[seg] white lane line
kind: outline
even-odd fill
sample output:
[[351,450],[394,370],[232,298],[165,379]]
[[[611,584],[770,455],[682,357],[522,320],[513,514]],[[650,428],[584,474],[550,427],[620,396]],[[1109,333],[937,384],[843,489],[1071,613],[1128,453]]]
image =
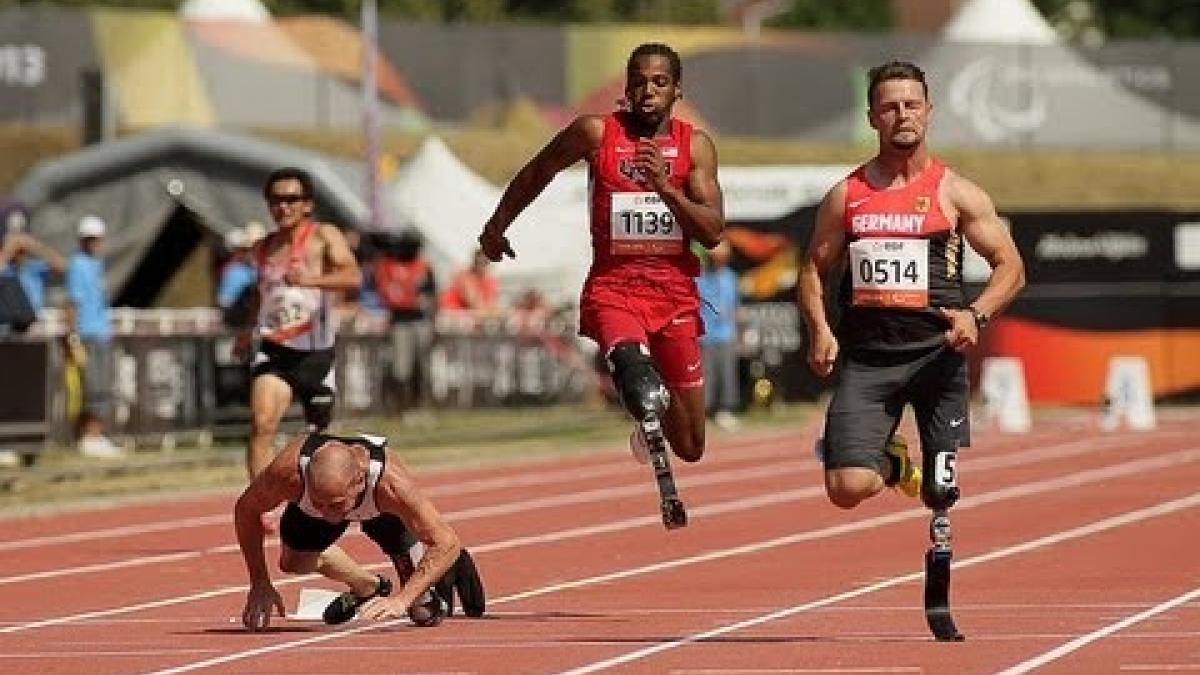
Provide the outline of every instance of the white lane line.
[[[926,509],[918,508],[745,545],[532,589],[499,598],[489,604],[496,605],[679,567],[752,553],[810,540],[814,540],[881,527],[899,521],[927,515]],[[1065,487],[1106,480],[1118,475],[1153,470],[1200,459],[1200,450],[1184,450],[1148,460],[1138,460],[1055,479],[997,491],[1005,495],[991,500],[992,493],[986,493],[972,500],[965,500],[955,507],[959,510],[1034,493],[1059,490]],[[601,662],[602,667],[566,672],[570,674],[592,672],[649,656],[658,652],[835,603],[922,578],[923,571],[882,581],[823,599],[689,637],[627,654],[617,659]],[[158,671],[152,675],[165,675],[192,671],[292,648],[326,641],[367,631],[401,625],[407,620],[397,620],[345,630],[302,640],[281,643],[263,648],[230,653],[224,656]],[[1181,504],[1177,509],[1200,503],[1200,493],[1190,497],[1142,511],[1162,510],[1170,504]],[[1002,551],[987,554],[989,560],[1001,557]],[[1131,518],[1131,513],[1099,522]],[[1042,539],[1069,538],[1066,533]],[[1026,550],[1028,542],[1011,548]],[[1091,525],[1076,530],[1090,532]],[[956,566],[970,563],[969,559]]]
[[[849,591],[695,634],[561,672],[556,675],[585,675],[643,659],[659,653],[798,614],[807,611],[924,578],[923,570],[887,579]],[[1200,492],[1185,497],[1105,519],[1080,527],[1064,531],[964,560],[954,567],[966,567],[1027,552],[1124,526],[1147,519],[1190,508],[1200,506]],[[1177,599],[1173,603],[1185,602],[1200,591],[1196,590]],[[1011,673],[1028,672],[1023,670]]]
[[[245,592],[246,586],[229,586],[209,591],[131,605],[0,627],[0,634],[13,633],[143,611],[226,595]],[[546,533],[541,535],[519,537],[471,546],[470,551],[480,554],[538,544],[551,543],[641,527],[661,527],[661,519],[657,516],[646,516]],[[693,509],[695,515],[709,515],[729,513],[814,497],[824,492],[818,488],[809,488],[768,495],[762,495],[719,503]],[[323,578],[318,575],[304,575],[274,580],[276,586],[296,584]],[[390,562],[362,565],[367,569],[381,569],[390,567]],[[234,553],[239,549],[236,545],[221,547],[222,552]]]
[[[1027,484],[965,499],[955,508],[960,510],[999,499],[1006,499],[1088,483],[1146,470],[1153,470],[1191,461],[1200,456],[1200,450],[1186,450],[1162,456],[1123,463],[1047,481]],[[0,634],[13,633],[152,609],[245,591],[243,586],[231,586],[210,591],[120,607],[87,612],[1,627]],[[483,553],[536,544],[562,541],[602,533],[653,525],[660,521],[657,517],[646,516],[541,534],[525,536],[471,547],[472,552]],[[821,488],[809,488],[790,492],[730,501],[693,510],[696,515],[717,514],[771,503],[771,499],[782,501],[821,494]],[[823,530],[821,536],[835,536],[926,515],[925,508],[915,508],[867,520],[855,521]],[[300,583],[318,578],[315,574],[281,579],[275,582],[277,586]],[[788,545],[809,539],[812,533],[802,533],[779,540],[775,546]],[[369,569],[385,568],[387,563],[363,566]],[[236,546],[223,547],[230,552],[236,551]]]
[[[528,500],[446,513],[446,518],[454,522],[468,519],[522,512],[532,508],[551,508],[591,500],[598,501],[652,492],[652,486],[646,482],[591,491],[584,496],[577,494]],[[230,545],[211,548],[199,551],[188,551],[93,564],[84,566],[61,568],[0,578],[0,585],[28,582],[168,562],[176,562],[204,555],[236,552],[238,547]],[[1024,465],[1034,461],[1065,458],[1085,453],[1095,453],[1116,445],[1109,440],[1088,440],[1067,442],[1014,453],[1008,453],[971,460],[964,468],[973,471],[999,468],[1015,464]],[[719,483],[742,479],[748,480],[772,476],[790,467],[776,469],[774,464],[733,471],[721,471],[680,480],[680,484],[686,488]],[[231,522],[229,515],[191,519],[197,525],[214,518],[218,524]],[[604,532],[627,528],[618,522],[600,526],[592,532]],[[522,543],[533,543],[543,540],[538,535],[512,541]],[[156,529],[171,529],[169,522],[153,524],[163,526]],[[125,532],[130,528],[118,528],[107,532]],[[799,462],[796,470],[803,469],[807,463]],[[781,461],[781,465],[794,464],[794,461]],[[359,534],[356,529],[350,536]],[[643,524],[639,518],[636,526]]]
[[[428,487],[425,492],[431,496],[470,494],[511,487],[524,487],[585,480],[631,473],[631,466],[625,454],[620,461],[596,466],[539,471],[516,475],[494,477]],[[102,529],[6,541],[0,542],[0,552],[45,546],[60,545],[127,536],[140,536],[147,533],[224,524],[230,523],[230,512],[182,519],[143,523]],[[736,455],[728,455],[726,460],[714,462],[709,468],[726,464],[744,463],[748,459],[778,456],[780,461],[796,460],[795,453],[781,453],[778,447],[739,449],[740,445],[772,440],[774,435],[721,445],[722,449],[736,450]],[[437,472],[430,472],[431,481],[438,481]]]
[[[537,471],[526,471],[492,477],[434,485],[425,491],[432,496],[447,496],[478,493],[515,487],[529,487],[564,482],[571,482],[630,473],[631,466],[627,450],[613,454],[619,460],[614,462],[609,458],[605,463],[594,466],[550,469]],[[797,459],[795,452],[782,452],[779,445],[770,445],[771,441],[790,438],[792,434],[771,433],[759,436],[738,438],[736,442],[723,441],[717,449],[722,455],[712,463],[716,466],[743,463],[753,459],[774,458],[781,460]],[[437,483],[445,472],[435,470],[427,473],[431,482]],[[516,464],[517,469],[525,468],[520,464]],[[597,452],[609,452],[604,449]],[[535,465],[528,469],[537,469]]]
[[206,526],[229,522],[230,514],[218,514],[168,521],[163,521],[117,527],[98,530],[90,530],[73,533],[0,542],[0,552],[43,546],[66,544],[125,536],[138,536],[147,533]]
[[1109,636],[1117,632],[1172,609],[1200,597],[1200,588],[1196,588],[1188,592],[1161,603],[1151,608],[1078,637],[1036,657],[1027,660],[997,673],[997,675],[1021,675],[1065,656],[1091,643]]
[[[427,487],[426,494],[440,496],[478,493],[518,486],[523,487],[592,479],[629,472],[629,463],[624,453],[620,453],[621,460],[593,466],[530,472]],[[229,523],[228,513],[182,519],[135,524],[110,528],[0,542],[0,552],[42,546],[49,546],[125,536],[138,536],[145,533]],[[718,455],[704,464],[706,468],[744,462],[748,459],[775,457],[782,461],[797,459],[796,447],[781,452],[779,446],[762,447],[762,443],[774,440],[794,440],[799,432],[772,433],[739,437],[733,441],[724,441],[717,449],[737,453]],[[1085,451],[1094,452],[1120,446],[1128,440],[1114,434],[1103,438],[1042,445],[1036,450],[1015,453],[1007,452],[983,461],[1002,466],[1020,463],[1022,457],[1069,457]],[[972,454],[961,459],[974,468],[979,461],[976,455]],[[1007,447],[1002,445],[988,449],[998,454]],[[1170,435],[1177,432],[1156,431],[1154,435]],[[435,470],[429,474],[435,482],[440,472]],[[1021,438],[1023,442],[1037,439]],[[807,458],[808,452],[798,455]]]
[[[501,504],[471,508],[454,512],[455,520],[464,520],[514,514],[522,514],[534,509],[554,508],[585,503],[608,501],[642,494],[657,493],[657,487],[650,481],[641,480],[636,483],[622,486],[611,486]],[[813,469],[814,462],[790,460],[766,465],[734,470],[729,470],[703,475],[678,478],[677,483],[681,489],[761,479]]]
[[[634,484],[601,489],[450,512],[444,514],[447,520],[455,523],[473,519],[526,512],[533,509],[557,507],[588,502],[598,502],[652,492],[656,489],[651,483],[641,481]],[[0,578],[0,586],[155,564],[174,562],[210,555],[235,553],[239,550],[237,545],[223,545],[205,549],[185,551],[70,567],[59,568]],[[778,464],[723,472],[679,482],[685,487],[754,480],[799,471],[803,466],[803,462],[786,462]],[[823,493],[822,489],[813,488],[804,490],[799,498],[794,491],[728,502],[731,510],[741,510],[792,499],[816,496]],[[604,524],[586,534],[625,529],[661,521],[660,516],[636,518]],[[540,541],[541,536],[512,539],[512,545],[523,545]],[[716,510],[693,509],[694,515],[725,513],[718,503]],[[277,545],[278,539],[268,539],[269,545]],[[231,523],[231,516],[223,516],[224,523]],[[361,532],[355,530],[349,536],[361,536]],[[481,551],[477,546],[471,546],[472,551]],[[778,494],[789,495],[781,501]]]
[[[68,576],[109,571],[119,569],[149,565],[176,562],[211,555],[231,553],[239,550],[237,545],[223,545],[216,547],[150,556],[145,556],[115,561],[63,568],[6,577],[0,577],[0,586],[12,584],[37,581]],[[226,516],[225,521],[230,521]]]
[[893,666],[891,667],[854,667],[832,668],[785,668],[753,669],[739,668],[735,669],[723,668],[701,668],[673,669],[668,672],[674,675],[805,675],[828,674],[836,675],[849,674],[921,673],[923,668],[916,666]]
[[220,650],[210,649],[147,649],[143,650],[92,650],[70,651],[41,651],[14,653],[0,653],[0,660],[17,660],[55,658],[109,657],[137,657],[162,656],[200,655],[213,653]]

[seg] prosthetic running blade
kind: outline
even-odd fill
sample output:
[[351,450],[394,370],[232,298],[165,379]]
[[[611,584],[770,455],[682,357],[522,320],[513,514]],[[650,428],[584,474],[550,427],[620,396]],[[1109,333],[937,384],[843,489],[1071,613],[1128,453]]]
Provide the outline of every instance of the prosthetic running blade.
[[680,528],[687,525],[687,516],[685,508],[679,497],[671,469],[665,437],[657,416],[651,415],[641,424],[648,444],[650,463],[653,469],[660,496],[660,507],[664,526],[669,530]]
[[927,551],[925,559],[925,576],[924,605],[927,624],[937,641],[961,641],[966,639],[958,630],[952,617],[949,602],[949,594],[952,553],[951,545],[950,520],[946,510],[935,510],[930,523],[930,537],[932,545]]

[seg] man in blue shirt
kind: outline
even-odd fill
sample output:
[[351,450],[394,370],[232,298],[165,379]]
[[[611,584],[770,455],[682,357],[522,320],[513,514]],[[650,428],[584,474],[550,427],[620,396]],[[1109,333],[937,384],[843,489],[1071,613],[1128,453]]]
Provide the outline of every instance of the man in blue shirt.
[[79,420],[80,452],[86,455],[109,458],[121,456],[122,451],[104,436],[104,427],[111,417],[113,368],[112,331],[106,294],[104,262],[101,251],[107,228],[103,220],[93,215],[87,215],[80,219],[78,230],[80,250],[71,257],[66,270],[65,283],[68,298],[67,315],[69,330],[68,343],[81,346],[85,356],[84,373],[84,408]]
[[52,274],[62,274],[65,268],[65,259],[55,251],[25,232],[17,231],[10,231],[3,238],[3,244],[0,248],[0,275],[15,276],[19,281],[32,308],[39,313],[45,307],[45,288]]
[[708,251],[708,261],[697,283],[702,301],[701,313],[705,330],[701,340],[701,344],[705,381],[706,408],[720,429],[731,431],[740,426],[733,413],[740,405],[740,381],[738,375],[738,325],[739,293],[736,273],[728,266],[731,250],[727,240]]
[[217,303],[222,312],[223,320],[229,328],[244,328],[250,326],[254,320],[252,303],[258,276],[256,267],[250,255],[251,248],[255,242],[252,238],[250,227],[231,229],[225,236],[225,245],[231,257],[221,269],[217,292]]
[[11,276],[17,278],[32,309],[38,314],[45,305],[45,288],[52,274],[61,275],[65,268],[65,261],[63,257],[28,233],[28,212],[20,204],[10,203],[4,206],[0,223],[0,276]]

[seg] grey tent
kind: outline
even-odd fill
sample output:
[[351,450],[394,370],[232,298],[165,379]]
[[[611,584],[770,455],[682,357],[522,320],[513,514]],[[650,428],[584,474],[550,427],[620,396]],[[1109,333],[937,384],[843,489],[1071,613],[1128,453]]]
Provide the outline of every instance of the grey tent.
[[313,173],[319,217],[343,226],[361,229],[368,209],[359,195],[364,178],[361,168],[348,160],[332,160],[320,154],[239,134],[184,128],[168,128],[99,145],[37,165],[18,186],[13,197],[31,210],[31,232],[65,254],[76,249],[76,225],[81,215],[94,214],[104,218],[109,227],[106,255],[109,295],[135,306],[150,304],[158,288],[131,288],[165,283],[167,277],[204,239],[218,236],[249,221],[271,222],[261,195],[262,181],[271,170],[283,166],[297,166]]

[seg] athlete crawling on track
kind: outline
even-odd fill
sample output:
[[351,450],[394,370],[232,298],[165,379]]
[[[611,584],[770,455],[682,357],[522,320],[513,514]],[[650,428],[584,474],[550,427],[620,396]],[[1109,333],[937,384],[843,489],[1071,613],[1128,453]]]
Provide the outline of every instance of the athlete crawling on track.
[[[271,581],[264,553],[262,515],[282,503],[287,504],[280,522],[281,570],[299,574],[317,572],[350,588],[325,609],[325,623],[340,624],[356,616],[368,620],[382,620],[407,615],[418,626],[435,626],[453,610],[453,595],[456,590],[467,616],[481,616],[485,608],[484,590],[471,556],[461,547],[457,535],[418,487],[402,459],[386,449],[384,439],[376,437],[338,437],[315,433],[294,439],[248,486],[235,505],[235,524],[238,539],[251,580],[243,616],[244,626],[253,631],[268,629],[272,613],[284,614],[283,600]],[[391,558],[401,584],[396,590],[389,578],[367,572],[333,544],[346,530],[351,522],[360,522],[363,531]],[[423,544],[424,553],[415,562],[410,554],[416,542]]]

